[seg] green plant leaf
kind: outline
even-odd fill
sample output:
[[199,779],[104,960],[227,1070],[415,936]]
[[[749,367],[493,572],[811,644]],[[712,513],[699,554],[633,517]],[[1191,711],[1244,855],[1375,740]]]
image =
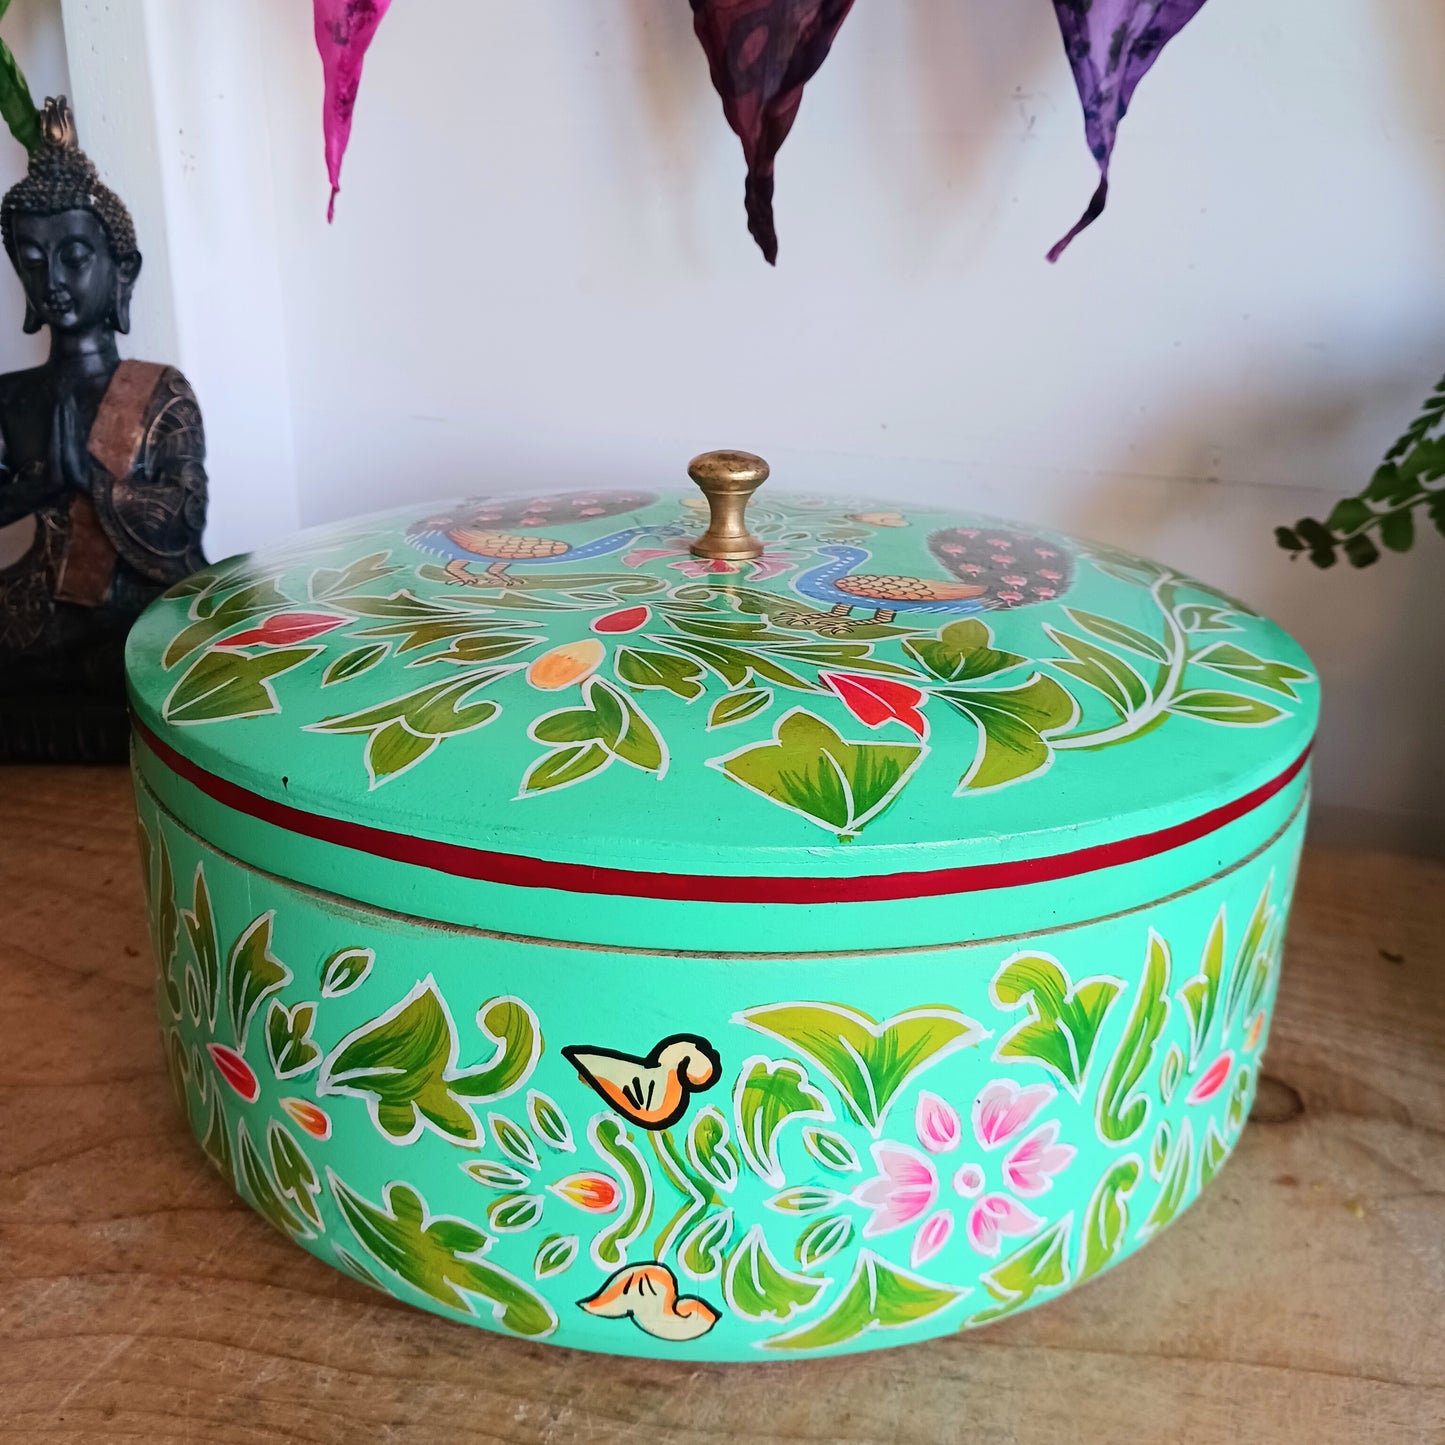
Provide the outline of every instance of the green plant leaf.
[[493,1230],[499,1234],[525,1232],[541,1220],[544,1206],[543,1196],[530,1193],[513,1193],[502,1196],[491,1203],[487,1211],[488,1222]]
[[728,1123],[719,1109],[709,1104],[697,1113],[689,1129],[686,1146],[688,1158],[696,1172],[722,1192],[732,1192],[739,1178],[739,1162],[737,1152],[731,1143]]
[[1241,681],[1259,686],[1296,700],[1299,696],[1292,684],[1313,681],[1313,674],[1283,662],[1265,660],[1235,645],[1221,642],[1213,645],[1196,656],[1194,662]]
[[515,1162],[528,1170],[538,1169],[540,1161],[535,1147],[525,1129],[509,1118],[493,1111],[488,1117],[490,1131],[499,1148]]
[[694,660],[658,650],[622,647],[617,651],[613,666],[620,681],[634,688],[666,690],[688,701],[696,699],[706,690],[700,679],[705,674],[702,666]]
[[591,1250],[594,1261],[602,1268],[615,1269],[627,1262],[627,1250],[647,1227],[652,1215],[654,1197],[651,1176],[645,1159],[620,1121],[610,1114],[597,1114],[589,1124],[589,1138],[600,1157],[611,1162],[626,1181],[629,1200],[617,1221],[594,1237]]
[[1080,1095],[1097,1039],[1106,1015],[1124,984],[1112,976],[1093,976],[1075,985],[1057,960],[1042,954],[1021,954],[1007,960],[991,982],[991,995],[996,1006],[1002,1009],[1026,1008],[1028,1017],[1002,1037],[993,1054],[996,1060],[1030,1059],[1050,1070],[1077,1099]]
[[527,1112],[534,1132],[553,1150],[559,1152],[575,1152],[575,1144],[568,1121],[554,1101],[548,1096],[532,1088],[527,1095]]
[[0,111],[14,139],[29,153],[36,151],[41,141],[41,119],[22,71],[7,44],[0,40]]
[[771,742],[752,744],[726,756],[710,759],[707,763],[754,793],[843,837],[853,836],[881,813],[895,799],[928,750],[921,744],[845,740],[819,717],[796,708],[780,719]]
[[1053,760],[1048,738],[1073,726],[1079,715],[1076,702],[1057,681],[1036,673],[1024,683],[1012,688],[965,691],[944,688],[937,694],[976,724],[978,731],[975,755],[961,776],[957,792],[980,791],[1006,786],[1043,772]]
[[723,1295],[732,1310],[746,1319],[786,1323],[811,1306],[828,1283],[825,1279],[798,1274],[779,1263],[769,1249],[761,1227],[755,1224],[729,1258],[723,1278]]
[[490,1303],[492,1321],[511,1333],[530,1338],[543,1338],[555,1330],[558,1319],[549,1304],[518,1279],[481,1258],[492,1242],[486,1235],[461,1219],[429,1214],[424,1198],[410,1186],[395,1181],[386,1186],[383,1207],[369,1202],[328,1170],[328,1181],[333,1197],[362,1248],[383,1268],[443,1307],[474,1316],[473,1295]]
[[1391,551],[1405,552],[1411,549],[1414,539],[1414,521],[1412,513],[1407,510],[1398,510],[1383,515],[1379,520],[1378,533],[1382,544]]
[[733,725],[764,711],[771,705],[774,697],[773,689],[767,688],[749,688],[724,695],[714,703],[709,713],[707,727],[711,730]]
[[1180,693],[1170,702],[1168,710],[1172,713],[1226,726],[1263,726],[1274,722],[1286,715],[1283,710],[1270,703],[1238,694],[1215,690],[1199,689]]
[[1191,1071],[1197,1064],[1213,1021],[1221,990],[1226,925],[1225,910],[1222,905],[1208,935],[1201,958],[1199,972],[1180,987],[1178,994],[1185,1007],[1190,1029],[1190,1049],[1189,1064]]
[[785,1182],[778,1156],[778,1131],[791,1117],[830,1120],[832,1112],[821,1092],[808,1081],[806,1070],[800,1063],[790,1060],[775,1061],[758,1055],[745,1061],[739,1070],[733,1101],[738,1141],[744,1160],[756,1174],[777,1189]]
[[1141,1238],[1149,1238],[1169,1224],[1182,1208],[1189,1187],[1193,1163],[1193,1134],[1191,1121],[1187,1118],[1182,1122],[1165,1166],[1160,1190],[1152,1210],[1139,1230]]
[[343,996],[359,986],[370,973],[375,957],[373,949],[352,947],[338,950],[328,957],[322,969],[321,990],[323,998],[334,998]]
[[353,649],[338,657],[327,666],[323,673],[321,683],[323,687],[349,680],[369,670],[384,659],[389,649],[386,643],[372,643]]
[[309,646],[269,650],[254,656],[221,648],[203,654],[183,675],[164,702],[161,713],[167,722],[180,727],[245,717],[263,716],[280,710],[271,680],[301,665],[323,649]]
[[945,683],[967,682],[991,676],[1028,660],[1018,654],[992,648],[992,632],[981,620],[970,618],[949,624],[934,638],[912,638],[904,640],[903,649],[930,675]]
[[1081,1284],[1114,1261],[1125,1244],[1129,1223],[1128,1200],[1138,1185],[1142,1172],[1140,1160],[1133,1154],[1113,1161],[1094,1190],[1085,1214],[1076,1282]]
[[565,1272],[574,1262],[579,1251],[579,1241],[577,1235],[549,1235],[543,1240],[534,1258],[534,1276],[539,1280],[550,1278]]
[[860,1250],[854,1271],[842,1295],[822,1317],[812,1323],[766,1341],[763,1348],[791,1351],[817,1349],[849,1343],[877,1329],[902,1329],[934,1317],[961,1299],[969,1290],[933,1283],[885,1261],[868,1249]]
[[1169,663],[1170,655],[1163,644],[1132,626],[1091,612],[1073,608],[1064,608],[1066,612],[1076,624],[1106,643],[1132,651],[1162,665]]
[[290,969],[271,953],[272,930],[275,914],[273,910],[255,918],[235,942],[229,958],[227,973],[227,993],[229,1013],[237,1048],[244,1052],[249,1023],[260,1003],[292,980]]
[[1054,1223],[1040,1235],[984,1274],[981,1283],[996,1304],[969,1317],[968,1325],[975,1326],[1006,1316],[1033,1302],[1034,1297],[1042,1291],[1062,1288],[1068,1281],[1069,1244],[1073,1216],[1070,1212]]
[[1096,1122],[1100,1137],[1117,1145],[1132,1139],[1145,1125],[1151,1104],[1148,1095],[1138,1091],[1138,1085],[1149,1067],[1169,1013],[1170,950],[1166,942],[1151,928],[1148,939],[1145,967],[1129,1020],[1102,1085],[1097,1101]]
[[806,1271],[821,1265],[838,1253],[851,1242],[854,1230],[853,1222],[846,1215],[836,1214],[812,1221],[799,1237],[794,1250],[795,1257],[801,1268]]
[[861,1161],[857,1152],[849,1141],[836,1133],[813,1126],[805,1126],[802,1133],[802,1141],[807,1152],[822,1165],[832,1171],[841,1173],[862,1171]]
[[433,979],[429,974],[393,1007],[347,1034],[324,1061],[317,1094],[341,1094],[365,1099],[375,1125],[392,1143],[413,1143],[427,1127],[447,1139],[472,1144],[479,1138],[477,1121],[467,1100],[503,1098],[521,1085],[534,1067],[541,1045],[534,1014],[518,1000],[507,997],[488,1001],[478,1013],[478,1026],[495,1047],[487,1063],[463,1068],[458,1065],[459,1044],[454,1024]]
[[299,1076],[315,1068],[322,1053],[311,1036],[317,1005],[308,1002],[298,1003],[288,1009],[279,999],[272,999],[266,1021],[267,1049],[276,1078],[281,1079]]
[[292,1135],[275,1119],[268,1124],[267,1138],[271,1164],[280,1193],[288,1199],[315,1231],[320,1232],[324,1227],[316,1201],[321,1187],[314,1168]]
[[[805,1053],[842,1094],[855,1118],[876,1137],[892,1101],[901,1089],[920,1073],[955,1052],[976,1045],[986,1035],[978,1022],[947,1006],[916,1008],[878,1022],[862,1011],[840,1004],[804,1002],[752,1007],[734,1016],[734,1020]],[[831,1112],[820,1116],[827,1122]]]
[[722,1268],[734,1228],[734,1217],[732,1209],[725,1209],[720,1212],[707,1215],[680,1240],[678,1248],[678,1260],[682,1270],[695,1280],[705,1280],[716,1276]]

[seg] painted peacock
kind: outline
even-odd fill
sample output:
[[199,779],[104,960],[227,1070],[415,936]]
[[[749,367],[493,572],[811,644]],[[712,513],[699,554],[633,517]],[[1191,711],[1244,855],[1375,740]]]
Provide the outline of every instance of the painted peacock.
[[[576,492],[516,499],[467,501],[448,513],[432,516],[409,526],[407,539],[423,550],[446,560],[445,573],[455,583],[476,586],[519,586],[521,581],[507,572],[514,563],[535,566],[581,562],[612,554],[638,538],[668,530],[665,526],[634,526],[576,545],[539,531],[636,512],[656,502],[656,494],[640,491]],[[470,563],[485,559],[489,564],[481,576],[470,570]]]
[[1072,579],[1072,560],[1068,553],[1045,538],[1001,528],[952,527],[929,535],[929,551],[952,578],[938,579],[892,574],[869,574],[858,570],[872,558],[868,549],[850,545],[826,545],[816,551],[828,560],[794,580],[794,591],[811,600],[828,604],[839,621],[835,630],[846,633],[853,608],[872,607],[876,623],[891,623],[899,613],[966,615],[986,610],[1009,609],[1054,598],[1066,591]]

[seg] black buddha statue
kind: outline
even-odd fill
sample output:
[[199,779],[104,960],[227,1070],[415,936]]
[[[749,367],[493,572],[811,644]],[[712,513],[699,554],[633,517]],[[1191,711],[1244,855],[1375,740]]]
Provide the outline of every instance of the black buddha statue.
[[201,547],[207,491],[202,420],[196,398],[181,372],[170,366],[119,359],[115,334],[128,332],[130,298],[142,265],[132,220],[122,200],[100,182],[94,164],[79,150],[67,102],[62,98],[45,101],[41,141],[30,157],[27,175],[0,201],[0,235],[25,292],[25,332],[50,327],[50,357],[40,367],[0,376],[0,542],[8,543],[0,554],[0,760],[120,761],[128,747],[122,650],[130,625],[152,597],[204,563]]

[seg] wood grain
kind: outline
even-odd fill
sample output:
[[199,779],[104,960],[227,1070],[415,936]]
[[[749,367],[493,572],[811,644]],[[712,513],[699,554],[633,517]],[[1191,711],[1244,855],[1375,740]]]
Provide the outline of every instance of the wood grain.
[[1445,899],[1445,864],[1373,853],[1308,852],[1261,1099],[1235,1157],[1199,1204],[1138,1257],[1058,1302],[971,1334],[847,1361],[697,1367],[605,1358],[513,1342],[391,1304],[271,1234],[206,1167],[176,1113],[159,1052],[126,776],[112,770],[0,770],[0,1438],[35,1442],[356,1442],[632,1445],[775,1441],[890,1445],[1099,1441],[1343,1445],[1445,1441],[1445,945],[1437,918]]

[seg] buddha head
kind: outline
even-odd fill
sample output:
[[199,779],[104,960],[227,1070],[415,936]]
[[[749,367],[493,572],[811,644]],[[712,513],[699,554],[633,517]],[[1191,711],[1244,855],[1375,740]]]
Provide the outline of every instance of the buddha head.
[[130,299],[142,262],[131,217],[121,198],[101,183],[94,165],[78,147],[74,125],[66,98],[46,99],[39,143],[30,156],[27,175],[7,192],[0,204],[0,236],[27,296],[24,330],[32,334],[45,324],[60,332],[82,333],[100,330],[128,333]]

